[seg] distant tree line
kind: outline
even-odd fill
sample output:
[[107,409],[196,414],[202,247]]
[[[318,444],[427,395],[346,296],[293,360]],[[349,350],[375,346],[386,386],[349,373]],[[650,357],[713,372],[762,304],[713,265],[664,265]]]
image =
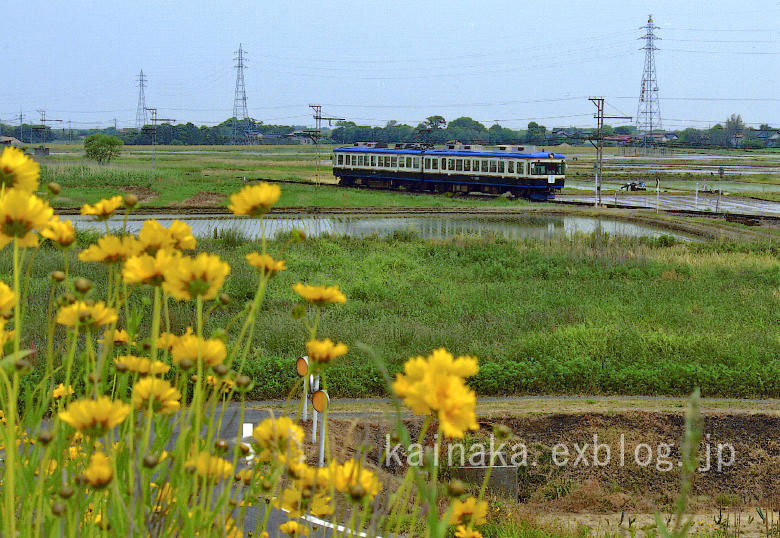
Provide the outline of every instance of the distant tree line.
[[[468,117],[460,117],[448,122],[443,116],[434,115],[415,126],[389,121],[383,127],[359,125],[351,121],[339,121],[334,128],[323,129],[322,143],[350,144],[360,141],[368,141],[389,143],[404,142],[439,144],[455,140],[467,143],[491,145],[498,144],[518,144],[551,145],[565,142],[574,145],[585,144],[592,135],[592,129],[569,127],[557,127],[550,129],[533,121],[528,123],[526,129],[515,130],[496,124],[489,126]],[[246,143],[280,144],[295,143],[306,138],[284,136],[306,127],[291,125],[268,125],[250,119],[237,122],[232,118],[213,126],[186,124],[161,124],[156,127],[156,143],[164,145],[227,145],[233,142],[234,127]],[[758,129],[747,126],[739,115],[733,114],[724,122],[704,129],[690,128],[660,132],[654,143],[671,146],[686,147],[712,147],[754,149],[769,147],[780,147],[780,129],[763,123]],[[72,130],[31,125],[16,125],[0,124],[0,134],[17,138],[26,143],[39,144],[45,137],[46,142],[78,141],[92,134],[116,135],[126,145],[152,145],[154,128],[148,125],[141,129],[76,129]],[[608,137],[607,144],[635,144],[641,137],[634,126],[612,126],[604,125],[604,135]]]

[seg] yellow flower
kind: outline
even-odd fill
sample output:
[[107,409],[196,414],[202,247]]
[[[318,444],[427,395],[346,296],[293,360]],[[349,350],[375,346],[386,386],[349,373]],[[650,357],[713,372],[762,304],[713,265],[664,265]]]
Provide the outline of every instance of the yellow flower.
[[308,527],[304,525],[297,521],[292,520],[280,525],[279,529],[281,532],[290,536],[306,536],[310,533]]
[[91,306],[83,301],[78,301],[63,308],[57,313],[56,322],[59,324],[69,326],[100,326],[112,323],[117,320],[117,315],[115,310],[105,306],[104,302],[100,301]]
[[348,350],[348,348],[345,344],[341,343],[336,344],[329,339],[321,340],[314,339],[306,342],[306,346],[308,357],[315,362],[328,363],[337,358],[346,354]]
[[463,437],[465,431],[478,429],[475,412],[476,394],[465,385],[464,378],[474,375],[478,372],[477,358],[467,356],[455,358],[443,348],[439,348],[426,358],[418,357],[409,359],[404,366],[404,373],[399,373],[393,385],[393,390],[413,412],[419,415],[438,413],[439,426],[444,436],[459,438]]
[[125,283],[132,284],[145,284],[153,286],[159,286],[163,283],[165,271],[169,268],[171,263],[175,263],[173,252],[168,250],[157,250],[155,255],[144,254],[132,257],[127,260],[122,270],[122,276]]
[[46,228],[53,215],[53,210],[48,203],[27,191],[12,189],[5,192],[0,201],[0,248],[4,247],[16,238],[22,247],[35,247],[38,243],[34,231]]
[[215,482],[232,476],[234,467],[232,463],[220,457],[210,455],[208,452],[200,452],[186,461],[185,466],[193,469],[199,476]]
[[171,223],[171,224],[168,230],[173,240],[173,248],[180,250],[190,250],[196,248],[196,240],[192,233],[191,227],[182,221],[176,220]]
[[203,361],[206,366],[213,366],[222,363],[226,357],[226,348],[224,342],[220,339],[213,338],[209,339],[204,339],[196,335],[186,334],[178,338],[172,349],[172,359],[174,363],[178,365],[182,360],[187,359],[195,363],[199,360]]
[[94,452],[90,458],[89,464],[84,474],[84,476],[90,485],[97,489],[101,489],[110,483],[113,477],[113,468],[109,459],[101,452]]
[[132,355],[123,355],[114,359],[115,364],[125,366],[126,370],[144,375],[150,374],[154,375],[167,373],[170,369],[170,366],[161,361],[157,360],[153,362],[149,359],[144,357],[139,357]]
[[138,254],[140,250],[140,245],[136,239],[131,236],[119,237],[112,235],[107,235],[98,239],[98,243],[92,245],[78,254],[78,259],[85,262],[94,262],[111,263],[122,262]]
[[[382,485],[378,480],[375,474],[367,469],[358,461],[354,459],[350,459],[341,465],[334,461],[330,465],[330,475],[333,485],[336,490],[348,495],[352,496],[355,491],[352,486],[360,486],[365,496],[372,500],[379,493]],[[353,499],[355,500],[362,501],[362,499]]]
[[58,418],[62,420],[78,431],[99,437],[125,420],[131,410],[130,406],[120,401],[112,401],[108,396],[103,396],[96,400],[85,399],[72,402],[67,406],[66,410],[58,413]]
[[340,290],[338,286],[328,286],[330,287],[305,285],[301,283],[297,283],[291,288],[308,302],[321,306],[330,303],[346,303],[346,298]]
[[128,344],[134,346],[136,342],[130,342],[130,337],[127,331],[123,329],[114,329],[113,333],[109,330],[105,330],[103,334],[104,338],[98,340],[98,342],[102,344],[107,340],[111,340],[115,344]]
[[66,387],[62,382],[58,386],[53,389],[52,396],[53,399],[59,399],[64,396],[68,396],[74,394],[73,388],[69,385]]
[[333,512],[333,507],[329,497],[322,493],[318,493],[313,496],[309,495],[304,497],[299,489],[293,487],[289,487],[284,489],[275,504],[277,507],[289,513],[291,517],[298,517],[306,513],[310,513],[317,517],[327,516]]
[[38,163],[28,156],[21,150],[10,146],[5,148],[0,156],[0,186],[6,190],[15,189],[32,193],[37,190],[40,171]]
[[234,381],[228,378],[220,378],[210,375],[206,376],[206,384],[210,385],[216,389],[218,389],[225,393],[229,392],[234,385],[236,385]]
[[302,443],[304,434],[303,430],[288,417],[275,418],[271,417],[264,420],[254,428],[252,436],[261,450],[257,457],[262,461],[270,461],[272,456],[288,454],[295,460],[302,452]]
[[152,411],[162,414],[168,414],[173,413],[179,410],[180,406],[181,393],[167,381],[162,379],[151,377],[145,377],[135,383],[133,387],[132,400],[133,408],[144,410],[148,409],[150,400],[152,400]]
[[122,205],[122,196],[117,195],[107,199],[103,199],[93,205],[86,204],[81,207],[81,214],[94,216],[98,221],[107,219]]
[[174,245],[174,240],[168,229],[162,226],[156,219],[145,220],[139,233],[138,238],[144,252],[148,254],[153,254],[162,249],[172,249]]
[[449,523],[453,525],[478,525],[485,524],[488,505],[485,501],[478,501],[473,497],[469,497],[465,501],[455,500],[452,506],[452,510]]
[[170,351],[178,340],[179,336],[169,332],[163,332],[158,336],[157,343],[159,349],[166,349]]
[[480,532],[462,525],[459,525],[456,530],[454,536],[457,538],[483,538],[483,536]]
[[41,231],[41,235],[45,238],[49,239],[54,243],[61,248],[66,248],[73,244],[76,239],[74,226],[70,220],[62,221],[55,215],[49,222],[47,227]]
[[180,300],[189,300],[199,295],[204,301],[215,298],[224,281],[225,277],[230,273],[230,266],[215,255],[201,253],[195,258],[184,256],[173,259],[165,273],[164,289],[174,297]]
[[245,256],[250,265],[256,267],[261,274],[268,277],[273,277],[280,271],[286,270],[286,265],[284,260],[274,260],[269,254],[258,254],[257,252],[253,252]]
[[261,182],[260,184],[251,186],[244,187],[240,192],[230,196],[230,205],[227,206],[235,215],[246,215],[254,217],[258,217],[263,215],[268,212],[273,205],[279,198],[282,190],[276,185]]
[[11,288],[5,283],[0,281],[0,317],[9,314],[13,309],[15,305],[15,294]]

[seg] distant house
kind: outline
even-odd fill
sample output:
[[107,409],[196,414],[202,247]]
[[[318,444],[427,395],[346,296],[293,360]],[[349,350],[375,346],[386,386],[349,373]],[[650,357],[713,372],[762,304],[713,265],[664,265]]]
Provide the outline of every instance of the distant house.
[[22,144],[22,142],[14,137],[4,136],[0,136],[0,146],[18,146]]
[[294,131],[284,136],[300,143],[301,144],[314,144],[314,139],[319,133],[315,130],[304,129]]
[[757,138],[762,141],[765,147],[780,147],[780,129],[765,129],[761,130],[758,130],[754,132]]

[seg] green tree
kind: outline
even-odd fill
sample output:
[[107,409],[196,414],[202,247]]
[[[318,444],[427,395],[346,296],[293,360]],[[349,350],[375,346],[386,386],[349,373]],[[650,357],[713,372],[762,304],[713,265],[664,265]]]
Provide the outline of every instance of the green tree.
[[123,144],[122,140],[115,136],[103,134],[94,134],[87,137],[84,142],[87,159],[96,160],[99,164],[108,163],[112,159],[119,156]]
[[530,121],[528,125],[526,136],[526,142],[532,144],[542,144],[545,142],[546,132],[546,126],[540,125],[533,121]]
[[738,145],[739,141],[742,137],[745,130],[745,124],[739,114],[732,114],[725,124],[725,128],[727,137],[728,145],[735,147]]

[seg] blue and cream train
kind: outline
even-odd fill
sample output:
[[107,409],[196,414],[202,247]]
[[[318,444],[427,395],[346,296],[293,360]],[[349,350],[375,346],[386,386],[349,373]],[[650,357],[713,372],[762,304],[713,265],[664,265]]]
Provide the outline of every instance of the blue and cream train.
[[563,188],[565,177],[565,157],[561,154],[541,152],[527,146],[500,145],[489,151],[477,145],[450,144],[443,150],[429,149],[410,144],[396,144],[396,148],[389,148],[373,143],[356,143],[355,145],[335,148],[332,155],[333,173],[339,180],[339,185],[438,192],[479,192],[491,194],[509,193],[534,200],[551,200],[556,191]]

